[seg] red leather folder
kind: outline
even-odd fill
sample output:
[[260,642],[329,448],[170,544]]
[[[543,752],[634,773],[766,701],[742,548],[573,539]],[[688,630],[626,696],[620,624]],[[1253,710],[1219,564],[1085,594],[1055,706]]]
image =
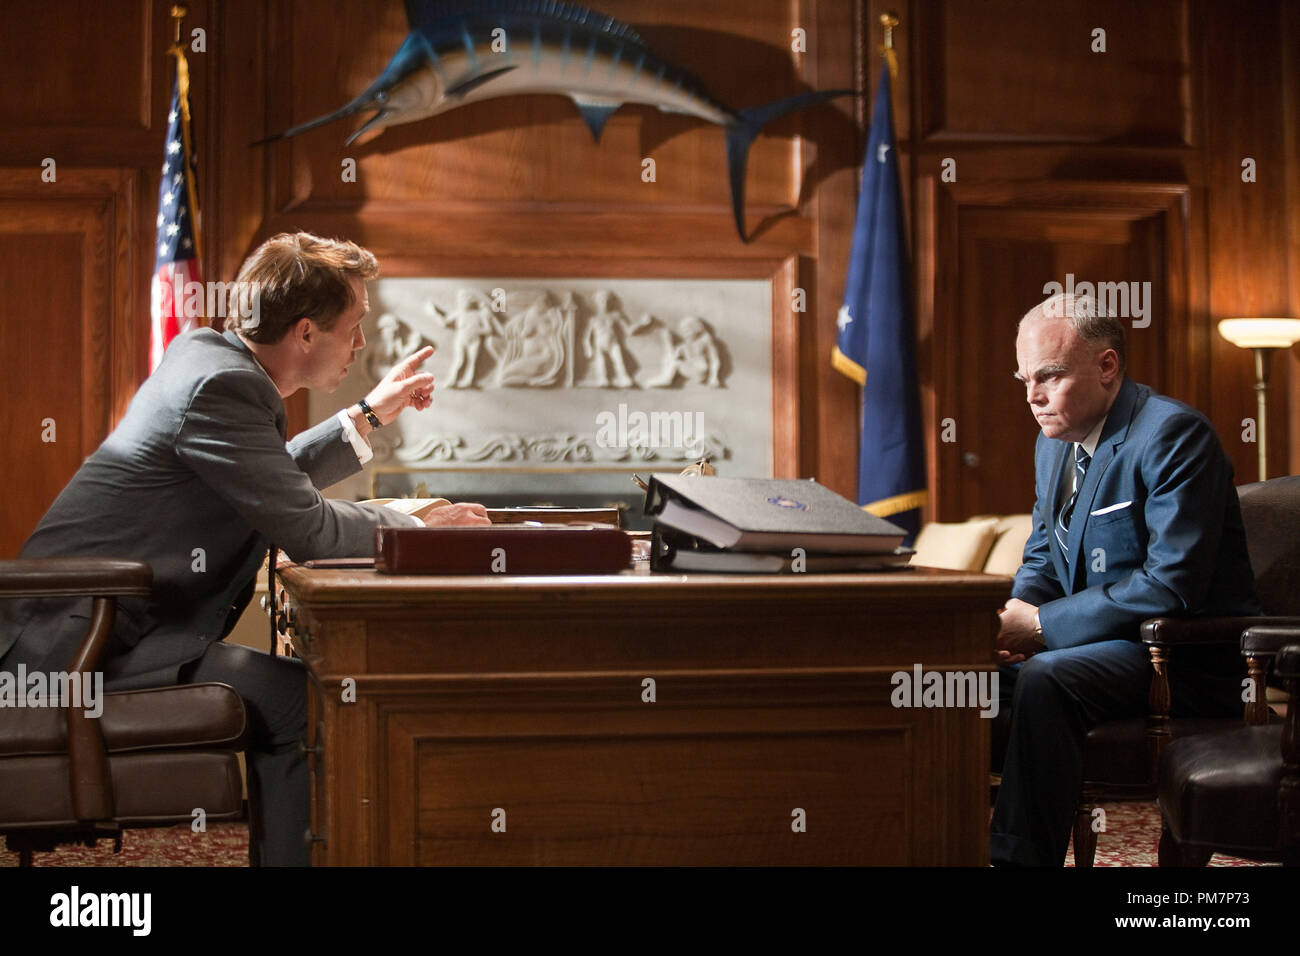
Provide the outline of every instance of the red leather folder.
[[375,570],[391,574],[584,574],[620,572],[631,565],[632,539],[624,532],[611,526],[533,525],[500,524],[489,526],[430,528],[387,527],[376,529]]

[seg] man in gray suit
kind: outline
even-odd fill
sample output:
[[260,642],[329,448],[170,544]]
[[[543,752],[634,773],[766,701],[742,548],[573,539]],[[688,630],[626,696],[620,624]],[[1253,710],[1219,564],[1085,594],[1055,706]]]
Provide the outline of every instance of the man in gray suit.
[[[155,572],[151,598],[119,600],[112,645],[101,664],[107,691],[217,680],[232,685],[245,701],[253,740],[246,751],[250,812],[250,861],[255,865],[308,865],[308,768],[299,746],[306,729],[306,676],[300,661],[222,643],[248,602],[270,541],[295,560],[372,554],[375,527],[426,523],[387,508],[324,498],[319,491],[354,473],[371,457],[368,431],[389,423],[406,407],[422,410],[430,407],[433,375],[416,371],[432,352],[428,347],[402,361],[359,403],[285,443],[286,417],[283,400],[303,387],[334,391],[366,342],[360,326],[369,307],[364,282],[379,273],[374,255],[354,244],[300,233],[270,238],[243,264],[238,281],[257,306],[246,319],[232,314],[224,334],[206,328],[174,340],[154,374],[140,387],[119,426],[85,462],[26,541],[20,557],[108,556],[146,560]],[[62,671],[87,631],[88,599],[0,602],[0,670]],[[487,524],[481,504],[454,504],[431,512],[428,524]]]

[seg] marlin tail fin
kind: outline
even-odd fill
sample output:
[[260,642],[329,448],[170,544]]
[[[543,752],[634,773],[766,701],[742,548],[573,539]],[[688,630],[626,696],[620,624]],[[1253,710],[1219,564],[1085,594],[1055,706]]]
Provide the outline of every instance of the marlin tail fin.
[[813,106],[841,96],[852,95],[854,90],[842,89],[804,93],[752,108],[738,111],[734,122],[726,127],[726,147],[734,216],[738,233],[743,241],[748,242],[745,230],[745,183],[748,154],[754,140],[766,125],[793,112]]

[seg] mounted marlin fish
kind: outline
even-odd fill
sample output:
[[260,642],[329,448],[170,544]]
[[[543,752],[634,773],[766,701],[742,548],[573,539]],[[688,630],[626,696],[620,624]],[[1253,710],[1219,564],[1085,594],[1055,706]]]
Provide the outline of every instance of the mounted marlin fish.
[[666,112],[690,115],[724,128],[734,216],[738,232],[745,241],[744,206],[745,173],[749,148],[763,127],[782,116],[854,91],[839,90],[804,93],[746,110],[734,110],[717,101],[691,73],[656,56],[630,25],[578,5],[552,0],[484,0],[478,3],[405,0],[410,33],[379,77],[346,106],[262,142],[292,136],[344,117],[374,109],[376,113],[347,139],[349,145],[365,131],[416,121],[486,99],[521,94],[561,94],[573,99],[597,142],[610,115],[627,102],[647,104]]

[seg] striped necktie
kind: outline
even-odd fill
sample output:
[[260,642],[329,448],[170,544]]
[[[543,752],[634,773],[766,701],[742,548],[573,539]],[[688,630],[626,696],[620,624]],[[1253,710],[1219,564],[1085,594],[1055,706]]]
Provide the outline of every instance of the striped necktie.
[[1068,536],[1070,519],[1089,464],[1091,459],[1081,444],[1076,444],[1074,489],[1070,497],[1059,513],[1056,523],[1055,533],[1063,554],[1068,555]]

